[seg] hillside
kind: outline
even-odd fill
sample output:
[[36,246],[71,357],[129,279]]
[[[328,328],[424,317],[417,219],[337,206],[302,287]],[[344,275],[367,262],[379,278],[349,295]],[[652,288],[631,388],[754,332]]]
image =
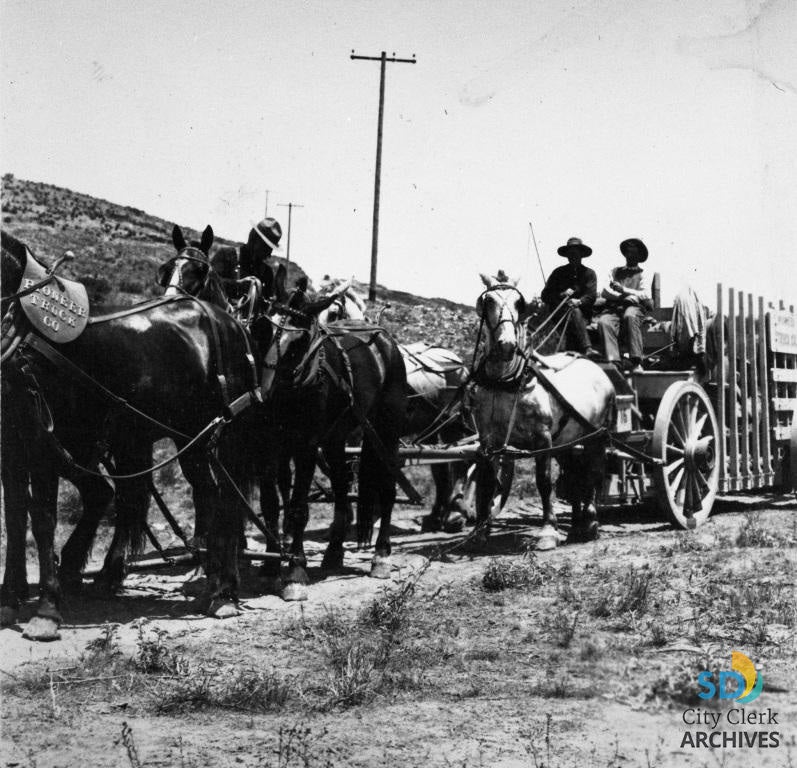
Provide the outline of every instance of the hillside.
[[[94,304],[131,304],[158,294],[163,290],[155,282],[156,268],[172,254],[171,233],[174,224],[135,208],[114,203],[53,185],[24,180],[7,173],[2,179],[2,227],[29,245],[34,254],[48,262],[70,248],[78,258],[64,266],[63,273],[86,284]],[[467,358],[470,354],[476,329],[476,316],[471,307],[441,298],[429,299],[379,286],[376,310],[386,304],[390,306],[381,314],[381,323],[401,341],[421,340],[454,349]],[[277,258],[277,263],[287,263],[290,282],[305,274],[299,265]],[[199,239],[199,232],[180,224],[189,239]],[[240,243],[216,236],[216,246]],[[357,284],[360,291],[367,293],[367,286]]]

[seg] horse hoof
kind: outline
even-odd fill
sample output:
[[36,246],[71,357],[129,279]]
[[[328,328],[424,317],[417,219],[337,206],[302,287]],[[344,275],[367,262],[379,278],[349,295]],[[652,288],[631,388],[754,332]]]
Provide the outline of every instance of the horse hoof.
[[553,525],[547,524],[543,527],[537,540],[535,548],[540,551],[549,551],[555,549],[564,539],[563,535],[559,533]]
[[235,602],[227,598],[217,598],[212,600],[206,613],[210,616],[219,619],[223,619],[232,618],[240,615],[241,611],[238,607]]
[[282,590],[281,596],[284,601],[303,601],[308,599],[308,589],[306,585],[295,582],[287,582]]
[[46,642],[58,640],[61,636],[58,630],[59,622],[49,617],[34,616],[27,624],[22,634],[23,638],[35,641]]
[[8,606],[2,606],[0,609],[0,626],[10,626],[17,623],[19,613],[18,609]]
[[461,533],[465,526],[466,517],[459,513],[452,513],[449,517],[443,527],[444,532],[449,533]]
[[386,557],[374,556],[371,567],[370,574],[371,578],[386,580],[391,578],[392,572],[390,558]]
[[440,525],[438,517],[435,515],[430,514],[422,517],[421,524],[421,533],[431,533],[440,531]]

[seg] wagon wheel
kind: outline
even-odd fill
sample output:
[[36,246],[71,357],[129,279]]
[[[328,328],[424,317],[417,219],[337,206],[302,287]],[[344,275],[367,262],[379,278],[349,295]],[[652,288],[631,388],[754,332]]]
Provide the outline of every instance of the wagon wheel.
[[704,390],[695,383],[682,381],[671,384],[665,392],[657,411],[652,440],[652,455],[663,462],[654,468],[653,476],[657,491],[657,502],[660,508],[676,526],[693,529],[708,519],[718,489],[719,465],[716,457],[719,432],[713,408]]

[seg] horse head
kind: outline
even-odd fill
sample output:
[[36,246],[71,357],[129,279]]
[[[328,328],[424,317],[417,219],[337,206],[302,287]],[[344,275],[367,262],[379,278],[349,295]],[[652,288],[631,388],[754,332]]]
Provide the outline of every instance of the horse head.
[[480,337],[477,342],[483,350],[481,357],[488,369],[487,374],[499,378],[505,377],[517,367],[524,353],[526,340],[526,321],[527,304],[523,296],[513,283],[499,280],[482,274],[481,278],[486,288],[477,300],[476,309],[480,319]]
[[324,297],[332,297],[333,301],[329,306],[319,314],[319,321],[322,325],[326,325],[343,320],[364,320],[365,318],[363,302],[353,289],[353,278],[346,281],[329,279],[326,283],[322,284],[319,294]]
[[296,388],[308,383],[313,367],[314,352],[318,349],[321,332],[318,316],[334,302],[335,296],[328,296],[312,301],[307,296],[308,281],[306,276],[301,277],[292,291],[288,291],[285,284],[287,271],[284,265],[280,265],[274,278],[274,296],[267,319],[271,329],[270,339],[265,348],[263,367],[262,393],[265,399],[277,387]]
[[177,253],[158,268],[158,283],[166,289],[165,295],[187,294],[203,298],[207,298],[200,295],[209,290],[212,271],[208,254],[214,238],[212,227],[208,225],[205,229],[199,242],[186,243],[182,230],[176,224],[171,235]]

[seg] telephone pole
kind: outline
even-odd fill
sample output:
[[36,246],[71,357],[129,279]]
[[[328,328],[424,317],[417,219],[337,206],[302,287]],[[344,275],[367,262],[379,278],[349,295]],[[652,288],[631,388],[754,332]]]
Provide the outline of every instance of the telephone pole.
[[284,207],[288,207],[289,211],[288,223],[287,232],[287,244],[286,261],[290,262],[290,254],[291,232],[291,225],[292,209],[295,207],[300,208],[305,206],[303,205],[290,202],[286,204],[278,204],[278,206]]
[[378,121],[375,176],[374,193],[371,262],[369,296],[369,301],[376,301],[376,287],[378,232],[380,189],[384,101],[386,64],[388,62],[416,64],[415,54],[411,59],[395,58],[395,52],[391,58],[387,58],[385,50],[381,52],[381,56],[369,56],[355,55],[353,49],[350,59],[360,60],[380,61],[380,87]]

